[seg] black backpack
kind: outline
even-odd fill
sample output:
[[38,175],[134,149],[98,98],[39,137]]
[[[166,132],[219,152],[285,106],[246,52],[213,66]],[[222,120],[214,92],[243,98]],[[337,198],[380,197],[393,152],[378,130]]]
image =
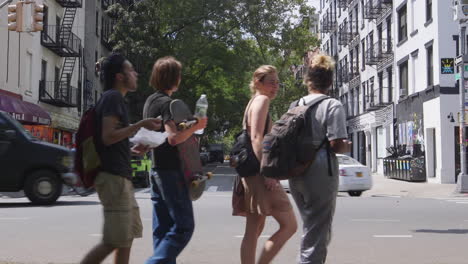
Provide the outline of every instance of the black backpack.
[[312,109],[324,100],[330,97],[323,95],[313,100],[304,106],[300,106],[296,103],[297,106],[289,109],[273,126],[271,132],[264,137],[263,146],[263,152],[260,172],[263,176],[280,180],[287,179],[303,174],[312,164],[319,149],[330,143],[326,137],[318,144],[314,140],[310,122],[310,113]]
[[[243,130],[235,136],[235,141],[230,153],[230,166],[236,169],[239,176],[244,177],[252,176],[258,174],[260,171],[260,162],[255,155],[252,145],[250,136],[247,131],[247,115],[250,104],[254,101],[252,98],[248,105],[244,114],[243,126]],[[269,125],[269,118],[267,118],[265,126],[265,135]]]

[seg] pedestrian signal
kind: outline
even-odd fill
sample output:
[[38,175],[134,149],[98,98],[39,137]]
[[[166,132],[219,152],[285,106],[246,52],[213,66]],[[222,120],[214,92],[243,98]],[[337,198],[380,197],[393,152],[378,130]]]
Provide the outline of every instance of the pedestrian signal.
[[14,5],[9,5],[8,8],[8,30],[13,31],[22,32],[23,30],[23,2],[19,2]]
[[43,29],[44,8],[44,5],[40,5],[33,3],[32,14],[32,25],[31,27],[33,32],[42,31]]

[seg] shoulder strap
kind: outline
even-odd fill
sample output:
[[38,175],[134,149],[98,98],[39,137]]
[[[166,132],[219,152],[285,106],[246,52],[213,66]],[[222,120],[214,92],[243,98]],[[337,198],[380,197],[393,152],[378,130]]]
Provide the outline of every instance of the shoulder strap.
[[246,108],[244,113],[243,124],[243,129],[246,129],[247,127],[248,111],[249,113],[250,106],[253,101],[253,99],[257,96],[253,96],[255,97],[251,98]]
[[[150,101],[146,101],[143,108],[143,118],[149,118],[148,114],[149,108],[154,102],[157,99],[163,96],[164,95],[161,95],[156,92],[151,95],[150,96],[150,97],[153,96]],[[172,99],[168,98],[168,101]]]
[[313,100],[306,104],[309,108],[309,109],[315,105],[326,99],[330,98],[331,97],[324,95],[322,95],[314,99]]

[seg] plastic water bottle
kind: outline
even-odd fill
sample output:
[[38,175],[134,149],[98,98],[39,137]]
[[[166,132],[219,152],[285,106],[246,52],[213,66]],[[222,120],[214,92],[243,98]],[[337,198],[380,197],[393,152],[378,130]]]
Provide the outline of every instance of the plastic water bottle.
[[[205,94],[202,94],[200,98],[198,99],[196,103],[195,116],[199,118],[203,118],[207,117],[208,102],[207,98]],[[200,129],[196,131],[195,130],[195,134],[201,135],[204,131],[204,129]]]

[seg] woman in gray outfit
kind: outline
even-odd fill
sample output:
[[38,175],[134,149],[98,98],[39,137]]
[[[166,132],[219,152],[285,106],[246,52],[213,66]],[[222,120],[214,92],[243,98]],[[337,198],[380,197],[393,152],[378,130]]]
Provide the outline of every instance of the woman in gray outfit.
[[[338,163],[335,153],[343,153],[349,151],[350,142],[346,140],[347,136],[345,111],[342,105],[337,99],[328,98],[315,105],[311,111],[311,119],[314,141],[318,146],[325,138],[329,141],[319,150],[313,163],[303,175],[289,180],[290,190],[300,212],[303,223],[303,233],[298,264],[321,264],[326,262],[327,248],[331,238],[331,228],[335,208],[338,185]],[[332,58],[322,54],[317,54],[310,62],[304,80],[309,92],[307,96],[301,98],[295,105],[304,105],[320,97],[326,96],[333,81],[334,62]]]

